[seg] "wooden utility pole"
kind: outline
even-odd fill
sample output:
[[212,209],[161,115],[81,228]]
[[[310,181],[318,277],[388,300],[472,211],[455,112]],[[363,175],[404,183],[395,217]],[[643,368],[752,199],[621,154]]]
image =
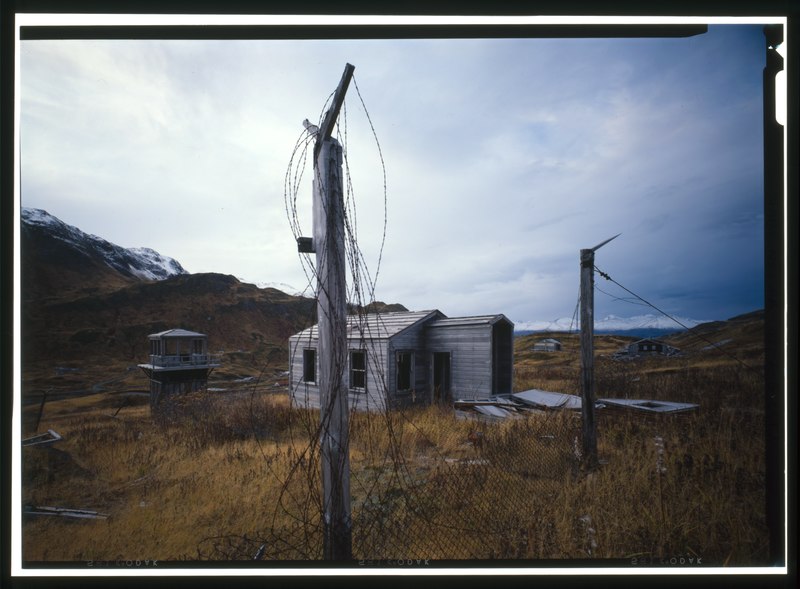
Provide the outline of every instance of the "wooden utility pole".
[[598,466],[596,421],[594,413],[596,400],[594,388],[594,351],[593,347],[594,327],[594,267],[595,251],[620,235],[619,234],[604,241],[593,248],[580,250],[580,263],[581,267],[580,290],[581,364],[582,374],[581,383],[582,405],[582,445],[584,466],[590,471]]
[[342,146],[331,135],[355,67],[347,64],[342,78],[335,92],[331,108],[327,112],[318,131],[314,151],[313,216],[313,237],[312,248],[316,255],[319,372],[322,476],[323,492],[323,556],[325,560],[352,560],[352,529],[351,525],[348,404],[346,371],[347,353],[346,267],[342,167]]

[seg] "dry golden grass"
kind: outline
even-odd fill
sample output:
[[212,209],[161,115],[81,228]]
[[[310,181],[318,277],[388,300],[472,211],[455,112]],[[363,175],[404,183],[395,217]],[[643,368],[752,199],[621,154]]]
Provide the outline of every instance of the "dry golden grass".
[[[452,411],[436,407],[352,417],[350,451],[354,557],[466,559],[702,558],[704,564],[758,565],[767,558],[763,377],[734,363],[710,365],[677,359],[619,363],[600,358],[596,372],[599,395],[700,402],[701,412],[676,418],[647,419],[599,414],[599,453],[604,466],[591,474],[583,473],[574,451],[581,424],[574,414],[548,414],[494,424],[456,419]],[[321,552],[317,413],[290,409],[286,394],[207,394],[182,398],[155,420],[143,396],[120,409],[123,395],[101,394],[47,403],[39,430],[54,429],[65,437],[51,448],[23,448],[23,503],[33,505],[91,509],[111,515],[104,521],[33,517],[24,519],[22,550],[25,561],[250,559],[263,545],[266,559],[319,559]],[[516,387],[577,392],[573,358],[524,352],[517,363]],[[40,407],[32,405],[25,408],[24,422],[28,433]],[[481,447],[469,442],[471,432],[482,433]],[[657,437],[663,440],[660,470]]]

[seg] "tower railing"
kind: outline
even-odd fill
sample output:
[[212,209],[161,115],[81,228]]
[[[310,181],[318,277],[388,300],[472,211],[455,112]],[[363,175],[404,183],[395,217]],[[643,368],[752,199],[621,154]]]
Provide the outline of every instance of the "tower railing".
[[217,354],[204,354],[190,353],[188,354],[164,355],[150,355],[150,364],[156,367],[182,367],[220,365],[221,355]]

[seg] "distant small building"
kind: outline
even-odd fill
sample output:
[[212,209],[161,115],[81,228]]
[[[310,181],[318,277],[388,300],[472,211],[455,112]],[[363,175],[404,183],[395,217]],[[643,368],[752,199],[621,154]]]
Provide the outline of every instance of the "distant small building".
[[[345,385],[348,391],[349,407],[358,410],[376,410],[413,404],[450,403],[457,399],[476,399],[498,394],[510,394],[513,389],[513,323],[502,314],[472,317],[448,318],[438,310],[414,312],[396,312],[348,317],[347,352],[343,357]],[[318,384],[318,329],[316,325],[289,337],[290,375],[290,395],[293,405],[316,408],[320,407],[320,390]]]
[[183,329],[171,329],[165,331],[149,335],[150,354],[148,363],[139,364],[139,368],[146,374],[150,382],[150,400],[151,408],[155,408],[166,395],[194,392],[206,389],[208,378],[213,369],[220,366],[219,357],[209,354],[207,335]]
[[674,355],[680,352],[678,349],[667,344],[653,339],[642,339],[629,345],[627,349],[627,354],[630,356],[654,354],[667,355]]
[[547,338],[534,343],[533,351],[542,352],[556,352],[562,350],[562,346],[561,342],[555,339],[551,338]]

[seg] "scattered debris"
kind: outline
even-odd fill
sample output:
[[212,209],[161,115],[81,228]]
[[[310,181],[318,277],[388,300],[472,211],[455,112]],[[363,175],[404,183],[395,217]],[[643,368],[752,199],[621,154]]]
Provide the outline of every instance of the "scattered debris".
[[598,400],[611,409],[619,409],[628,410],[634,412],[641,412],[659,414],[669,414],[691,412],[699,409],[699,404],[665,401],[630,399],[604,399]]
[[507,418],[512,416],[515,414],[513,412],[500,407],[495,406],[491,405],[477,405],[473,407],[475,411],[486,416],[490,417]]
[[[486,421],[495,421],[521,417],[523,415],[563,410],[580,411],[582,407],[582,398],[577,395],[532,389],[510,395],[510,397],[491,397],[486,399],[460,400],[454,402],[454,407],[457,417],[463,419],[474,418]],[[700,409],[698,404],[655,400],[602,398],[597,400],[594,408],[610,412],[628,411],[646,414],[669,414],[690,412]]]
[[481,458],[477,459],[469,459],[449,458],[445,458],[444,462],[448,464],[457,464],[471,466],[481,466],[490,465],[490,460]]
[[536,389],[533,389],[512,394],[513,399],[527,405],[542,409],[567,409],[580,410],[582,406],[582,398],[576,395],[544,391]]
[[484,441],[484,433],[481,431],[471,431],[468,436],[468,441],[476,448],[480,448],[482,449]]
[[49,430],[45,433],[36,435],[22,441],[23,446],[48,445],[63,440],[62,436],[53,430]]
[[79,509],[75,509],[56,507],[46,507],[26,505],[24,508],[24,514],[32,516],[56,516],[83,519],[107,519],[109,514],[102,513],[95,511]]

